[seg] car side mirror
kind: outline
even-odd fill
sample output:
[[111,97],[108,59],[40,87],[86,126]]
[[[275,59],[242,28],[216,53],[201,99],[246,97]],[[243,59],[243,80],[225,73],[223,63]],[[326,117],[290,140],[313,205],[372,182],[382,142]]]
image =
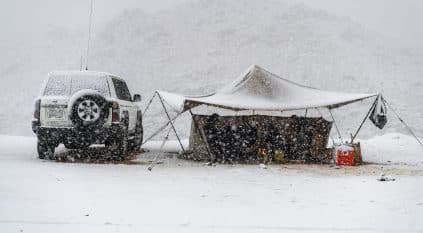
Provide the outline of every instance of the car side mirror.
[[141,95],[139,94],[134,94],[133,98],[133,102],[140,102],[141,100]]

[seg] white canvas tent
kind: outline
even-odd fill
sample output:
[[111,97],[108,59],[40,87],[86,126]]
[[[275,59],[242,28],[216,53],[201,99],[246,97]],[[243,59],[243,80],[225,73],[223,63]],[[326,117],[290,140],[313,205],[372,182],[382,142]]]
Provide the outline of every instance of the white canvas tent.
[[236,110],[284,111],[324,107],[331,109],[368,98],[377,96],[377,93],[363,94],[355,94],[321,90],[296,83],[280,77],[254,64],[243,74],[231,83],[212,94],[200,96],[189,96],[163,91],[157,91],[157,94],[176,112],[181,113],[200,105],[207,105]]
[[[321,90],[296,83],[274,74],[256,65],[254,65],[249,68],[238,78],[231,83],[211,94],[198,96],[189,96],[160,90],[156,91],[144,110],[144,115],[155,97],[158,96],[169,121],[144,141],[143,143],[148,141],[168,126],[172,125],[165,139],[166,141],[172,128],[184,153],[185,151],[174,125],[174,121],[182,114],[187,111],[192,115],[194,125],[196,125],[191,109],[201,105],[212,106],[236,111],[247,110],[270,111],[283,111],[307,109],[317,109],[320,113],[319,108],[325,108],[329,110],[336,128],[341,139],[340,133],[331,112],[331,109],[337,108],[348,104],[375,97],[374,101],[368,112],[355,133],[351,139],[351,144],[366,120],[371,116],[373,116],[376,108],[381,105],[387,105],[423,147],[423,144],[417,137],[411,129],[399,116],[380,94],[376,93],[369,93],[367,94],[338,92]],[[178,114],[173,117],[170,116],[165,104]],[[383,114],[386,124],[386,110]],[[374,122],[379,128],[383,128],[384,124],[381,126]],[[207,145],[207,140],[203,137],[203,142]]]
[[[254,64],[245,71],[242,75],[231,83],[211,94],[198,96],[190,96],[158,90],[150,100],[143,114],[146,112],[155,96],[158,96],[169,121],[144,141],[144,143],[151,139],[166,128],[170,124],[179,142],[183,152],[185,151],[173,123],[182,113],[188,111],[192,114],[191,109],[197,106],[204,105],[213,106],[236,111],[245,110],[272,111],[281,111],[326,108],[330,110],[341,106],[373,97],[380,96],[376,93],[363,94],[328,91],[321,90],[296,83],[278,76]],[[172,119],[169,113],[166,104],[177,113]],[[353,138],[354,139],[361,127],[360,126]],[[371,109],[375,106],[376,100],[372,105]],[[341,134],[336,126],[339,135]],[[369,116],[369,112],[365,119]]]

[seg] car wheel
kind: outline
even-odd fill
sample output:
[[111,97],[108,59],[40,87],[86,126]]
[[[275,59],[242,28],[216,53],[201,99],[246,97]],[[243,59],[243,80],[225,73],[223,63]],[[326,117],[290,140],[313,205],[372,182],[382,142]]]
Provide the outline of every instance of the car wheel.
[[41,159],[45,159],[46,157],[50,159],[54,159],[54,156],[55,146],[48,143],[48,142],[40,140],[37,141],[37,146],[38,158]]
[[134,152],[140,151],[143,140],[143,129],[141,125],[139,128],[137,128],[136,132],[133,139],[131,140],[129,148],[132,151],[136,151]]
[[109,138],[106,142],[106,146],[110,152],[113,160],[118,160],[118,161],[126,159],[128,155],[128,140],[127,131],[125,130],[120,137],[117,136]]

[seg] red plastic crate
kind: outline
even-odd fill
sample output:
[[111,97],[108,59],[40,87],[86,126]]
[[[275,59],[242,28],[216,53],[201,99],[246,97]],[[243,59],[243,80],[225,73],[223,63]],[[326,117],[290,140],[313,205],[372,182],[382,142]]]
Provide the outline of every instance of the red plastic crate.
[[354,166],[354,150],[353,148],[349,148],[343,147],[345,148],[339,148],[337,149],[336,164],[339,165]]

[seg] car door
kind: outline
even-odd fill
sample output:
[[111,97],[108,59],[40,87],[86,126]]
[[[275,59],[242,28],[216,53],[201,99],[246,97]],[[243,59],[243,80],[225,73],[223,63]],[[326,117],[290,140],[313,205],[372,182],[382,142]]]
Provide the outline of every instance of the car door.
[[112,77],[112,79],[113,85],[115,89],[116,97],[118,98],[122,113],[127,112],[129,119],[128,127],[129,131],[133,132],[135,130],[137,117],[137,109],[135,104],[133,103],[131,95],[125,81],[122,80],[114,77]]

